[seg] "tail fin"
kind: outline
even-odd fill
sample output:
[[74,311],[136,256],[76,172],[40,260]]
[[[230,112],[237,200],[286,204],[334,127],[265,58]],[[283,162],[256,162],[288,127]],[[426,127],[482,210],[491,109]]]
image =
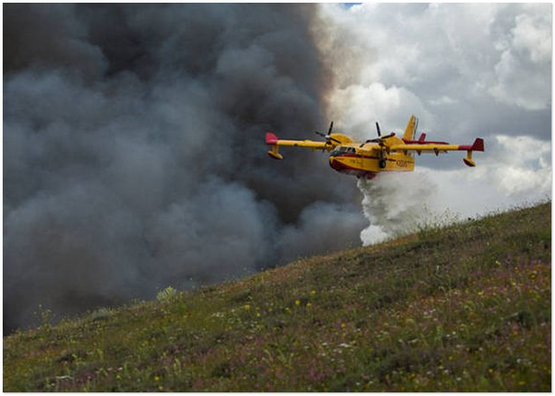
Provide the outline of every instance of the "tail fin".
[[406,140],[413,140],[418,126],[418,119],[413,115],[412,115],[408,122],[407,126],[403,135],[403,139]]
[[484,150],[484,140],[481,138],[476,138],[473,144],[471,149],[475,151],[479,151],[483,152]]
[[266,132],[266,144],[269,145],[274,145],[277,143],[278,139],[276,135],[272,133],[268,132]]

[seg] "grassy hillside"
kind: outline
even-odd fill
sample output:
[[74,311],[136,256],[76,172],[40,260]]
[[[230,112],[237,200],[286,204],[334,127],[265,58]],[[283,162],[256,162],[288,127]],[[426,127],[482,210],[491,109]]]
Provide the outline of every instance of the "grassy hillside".
[[70,391],[81,390],[108,391],[346,391],[550,391],[551,382],[551,203],[437,230],[429,229],[388,243],[303,260],[235,282],[184,293],[161,292],[158,300],[114,309],[103,309],[79,319],[53,326],[46,324],[33,331],[19,332],[4,339],[4,391]]

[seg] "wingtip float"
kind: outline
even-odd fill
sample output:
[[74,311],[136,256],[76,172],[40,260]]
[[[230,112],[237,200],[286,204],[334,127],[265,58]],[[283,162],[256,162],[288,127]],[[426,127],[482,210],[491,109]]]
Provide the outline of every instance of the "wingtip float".
[[451,151],[466,151],[468,155],[462,160],[467,166],[472,167],[477,166],[472,157],[473,151],[484,152],[484,140],[478,137],[472,145],[454,145],[441,141],[426,141],[426,134],[422,133],[418,139],[414,140],[418,124],[418,119],[412,115],[401,139],[393,133],[382,136],[378,122],[376,125],[378,137],[361,142],[356,142],[348,136],[340,133],[332,133],[333,123],[331,123],[327,135],[320,132],[314,132],[323,137],[325,141],[299,140],[280,140],[274,133],[266,132],[266,144],[271,146],[271,150],[267,154],[274,159],[282,160],[283,156],[279,152],[279,146],[305,147],[317,150],[330,151],[329,162],[331,167],[338,172],[372,179],[379,173],[383,171],[396,171],[400,172],[413,171],[415,164],[414,154],[433,153],[437,155]]

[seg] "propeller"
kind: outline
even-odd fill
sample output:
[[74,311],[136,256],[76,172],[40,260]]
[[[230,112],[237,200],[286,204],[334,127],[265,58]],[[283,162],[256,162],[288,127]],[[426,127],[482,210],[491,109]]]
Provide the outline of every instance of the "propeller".
[[333,120],[330,124],[330,126],[327,134],[324,134],[318,131],[315,131],[316,134],[325,138],[327,143],[329,143],[329,141],[334,141],[340,144],[342,142],[330,136],[333,128]]
[[380,146],[383,146],[383,140],[395,136],[395,132],[394,134],[393,132],[388,135],[382,137],[380,127],[378,122],[376,122],[376,126],[378,137],[379,138],[369,139],[365,141],[365,142],[360,145],[362,148],[365,144],[375,142],[380,144]]

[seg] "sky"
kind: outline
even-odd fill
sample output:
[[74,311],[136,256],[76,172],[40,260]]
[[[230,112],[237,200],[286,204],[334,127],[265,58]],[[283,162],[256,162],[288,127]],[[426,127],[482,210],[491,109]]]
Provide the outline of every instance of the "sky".
[[435,206],[449,208],[464,215],[470,216],[551,196],[551,86],[552,4],[382,4],[370,3],[347,8],[332,4],[324,4],[322,14],[328,19],[331,33],[324,44],[335,66],[338,83],[331,97],[330,113],[335,115],[338,130],[342,129],[362,138],[375,134],[373,126],[377,120],[384,130],[402,131],[411,113],[420,118],[419,131],[426,132],[429,139],[446,140],[455,144],[471,144],[477,136],[485,138],[487,152],[474,154],[478,166],[472,170],[462,165],[462,156],[456,155],[417,157],[418,171],[426,174],[428,182],[436,184]]
[[[114,5],[98,4],[4,4],[3,104],[4,330],[32,324],[40,303],[62,316],[141,298],[151,298],[167,285],[182,289],[233,279],[305,256],[373,243],[407,229],[425,213],[442,214],[447,210],[465,218],[551,197],[551,46],[552,6],[548,4],[365,4],[348,7],[338,4],[164,4]],[[412,113],[420,118],[419,130],[433,139],[468,145],[477,137],[485,138],[486,153],[475,153],[476,168],[465,167],[462,153],[417,157],[417,170],[407,175],[389,174],[367,184],[331,170],[325,154],[283,149],[284,161],[269,160],[263,136],[268,129],[283,138],[316,139],[313,130],[324,130],[332,119],[336,130],[364,140],[376,136],[375,121],[379,121],[383,132],[403,130]]]

